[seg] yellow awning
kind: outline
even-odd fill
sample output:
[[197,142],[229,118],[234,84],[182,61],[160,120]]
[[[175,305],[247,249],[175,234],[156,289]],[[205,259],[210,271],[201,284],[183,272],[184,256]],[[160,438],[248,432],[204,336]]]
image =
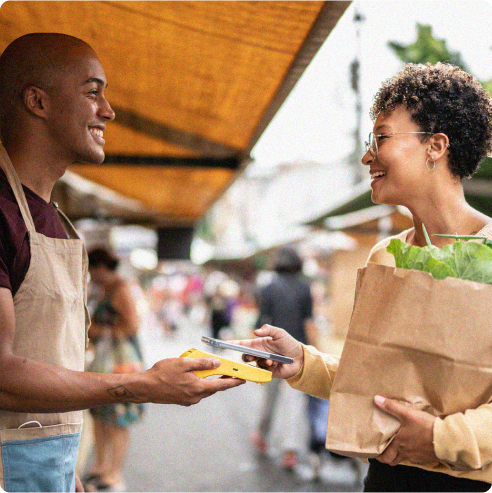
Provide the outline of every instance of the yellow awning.
[[[143,207],[137,212],[118,212],[128,220],[144,219],[163,224],[194,224],[225,190],[247,163],[252,148],[350,2],[286,1],[71,1],[8,1],[0,8],[0,50],[17,37],[30,32],[60,32],[76,36],[88,42],[98,54],[104,66],[109,85],[106,94],[116,114],[116,120],[108,125],[105,135],[107,158],[102,166],[78,165],[73,167],[73,172],[139,203]],[[87,211],[68,193],[59,194],[68,213],[74,218],[83,216]]]

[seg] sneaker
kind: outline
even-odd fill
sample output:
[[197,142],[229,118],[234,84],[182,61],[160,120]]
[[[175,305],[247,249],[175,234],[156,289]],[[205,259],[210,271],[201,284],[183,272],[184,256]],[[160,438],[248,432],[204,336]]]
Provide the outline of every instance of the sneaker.
[[351,485],[357,484],[359,480],[359,472],[354,466],[352,459],[336,459],[329,457],[320,468],[319,473],[319,477],[323,482],[328,483]]
[[295,475],[300,481],[304,482],[308,482],[317,481],[316,471],[310,466],[312,465],[305,463],[299,463],[293,467],[293,471]]
[[322,462],[322,458],[321,454],[315,453],[311,453],[309,456],[309,462],[312,470],[313,480],[318,480],[319,478],[320,470]]

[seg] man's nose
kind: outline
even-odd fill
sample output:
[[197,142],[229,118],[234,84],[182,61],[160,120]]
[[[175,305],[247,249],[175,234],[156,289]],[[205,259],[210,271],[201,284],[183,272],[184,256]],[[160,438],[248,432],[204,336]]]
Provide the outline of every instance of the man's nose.
[[104,98],[101,106],[99,112],[100,115],[107,120],[111,121],[115,119],[115,113],[108,101]]

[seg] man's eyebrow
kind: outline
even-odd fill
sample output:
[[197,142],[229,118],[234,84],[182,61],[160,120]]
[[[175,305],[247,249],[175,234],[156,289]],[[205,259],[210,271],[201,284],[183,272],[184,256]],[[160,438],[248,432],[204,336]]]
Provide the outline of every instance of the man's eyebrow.
[[92,78],[87,79],[84,84],[92,83],[96,83],[105,87],[107,87],[108,84],[103,80],[99,78],[95,77],[90,77]]

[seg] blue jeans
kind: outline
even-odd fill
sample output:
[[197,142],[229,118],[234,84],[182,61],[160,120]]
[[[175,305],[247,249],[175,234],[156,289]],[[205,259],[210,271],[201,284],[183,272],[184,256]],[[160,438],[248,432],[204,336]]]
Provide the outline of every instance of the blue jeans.
[[74,433],[26,440],[6,441],[1,444],[4,472],[4,485],[6,492],[62,492],[75,491],[75,467],[77,459],[80,439],[80,433]]

